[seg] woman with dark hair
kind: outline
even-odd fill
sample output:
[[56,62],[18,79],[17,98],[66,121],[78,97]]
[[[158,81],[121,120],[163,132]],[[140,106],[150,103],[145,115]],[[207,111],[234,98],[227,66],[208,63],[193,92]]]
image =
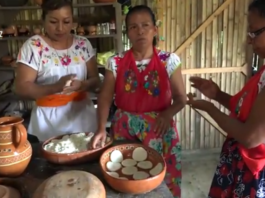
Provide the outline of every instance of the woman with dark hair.
[[116,140],[137,140],[148,146],[153,148],[163,156],[167,164],[167,172],[165,180],[174,197],[180,197],[181,169],[181,148],[177,129],[173,117],[185,106],[186,100],[186,95],[183,83],[180,65],[181,63],[179,58],[176,54],[157,50],[154,45],[155,38],[157,34],[157,28],[155,24],[155,18],[153,13],[149,7],[141,5],[132,8],[126,16],[126,22],[127,34],[132,44],[132,48],[124,53],[115,55],[109,59],[102,89],[99,95],[98,102],[98,129],[93,139],[91,147],[95,147],[100,140],[104,142],[106,136],[105,125],[107,121],[110,105],[115,93],[115,103],[118,108],[112,121],[111,133]]
[[36,100],[36,105],[32,110],[30,123],[28,129],[29,133],[35,135],[42,141],[53,136],[75,132],[96,131],[97,127],[96,112],[94,106],[86,91],[94,91],[100,84],[94,51],[89,41],[83,37],[70,34],[73,24],[73,10],[71,1],[67,0],[44,0],[42,5],[44,25],[46,36],[36,35],[30,38],[25,42],[20,50],[17,60],[18,66],[15,87],[16,93],[24,97]]
[[[219,125],[227,134],[227,138],[223,146],[220,157],[220,161],[215,172],[208,198],[265,198],[265,118],[264,114],[265,110],[265,66],[263,66],[246,84],[240,92],[233,96],[223,92],[220,89],[213,81],[194,77],[190,79],[194,87],[211,99],[215,100],[230,110],[230,116],[226,115],[209,102],[204,100],[194,100],[190,93],[188,104],[194,108],[202,110],[208,113]],[[260,56],[260,58],[265,58],[265,0],[255,0],[249,5],[248,22],[248,43],[252,45],[254,52]]]

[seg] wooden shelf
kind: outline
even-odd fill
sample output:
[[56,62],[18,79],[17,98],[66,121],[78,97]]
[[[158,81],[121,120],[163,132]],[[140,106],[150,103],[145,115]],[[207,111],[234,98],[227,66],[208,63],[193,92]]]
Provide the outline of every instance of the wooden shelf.
[[[15,40],[26,40],[32,36],[18,36],[16,37],[6,37],[0,38],[0,41],[4,41]],[[111,34],[107,35],[98,35],[84,36],[85,37],[89,39],[104,38],[116,38],[116,34]]]
[[[14,10],[32,10],[41,9],[41,7],[39,6],[26,6],[10,7],[1,7],[0,5],[0,11],[9,10],[7,11]],[[73,7],[76,8],[92,7],[109,6],[113,6],[118,2],[115,2],[111,3],[102,3],[86,4],[88,3],[82,4],[74,4]]]

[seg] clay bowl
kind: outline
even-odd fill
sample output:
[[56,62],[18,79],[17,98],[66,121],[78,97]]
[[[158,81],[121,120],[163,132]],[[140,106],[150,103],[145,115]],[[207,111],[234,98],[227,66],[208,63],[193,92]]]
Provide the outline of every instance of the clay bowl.
[[[101,171],[102,171],[104,178],[109,185],[115,190],[119,192],[133,194],[143,194],[151,191],[158,187],[163,181],[165,176],[166,171],[166,167],[165,162],[163,158],[158,152],[151,148],[143,145],[141,144],[121,144],[123,145],[114,146],[108,149],[101,155],[100,162]],[[121,173],[121,170],[117,171],[118,174],[119,172],[120,177],[125,177],[129,179],[130,180],[126,180],[118,179],[107,174],[108,171],[106,167],[106,163],[111,160],[110,159],[110,155],[114,150],[118,150],[122,152],[124,159],[132,158],[132,154],[133,150],[138,147],[142,147],[147,151],[148,155],[147,161],[148,160],[152,162],[154,166],[160,162],[163,166],[163,170],[158,175],[149,177],[149,178],[141,180],[134,180],[133,181],[132,176],[126,176]],[[138,168],[139,169],[137,170],[149,172],[148,171]]]
[[[68,154],[62,154],[50,152],[45,150],[44,147],[47,144],[51,141],[55,139],[60,139],[65,135],[61,135],[49,139],[44,142],[41,147],[41,153],[44,158],[48,161],[55,164],[66,165],[74,165],[90,161],[98,160],[103,152],[109,147],[111,146],[113,142],[113,138],[111,137],[110,136],[110,141],[107,143],[106,143],[104,147],[98,148],[93,150],[89,150],[81,152]],[[89,133],[90,132],[86,133],[88,135]],[[70,135],[72,134],[67,134]]]
[[[8,188],[12,187],[12,192],[14,189],[17,190],[20,196],[19,198],[30,198],[28,191],[27,192],[26,188],[23,183],[19,181],[16,179],[4,178],[0,178],[0,185],[4,186]],[[16,196],[11,198],[16,198],[17,193],[15,193],[15,195],[13,194],[14,195],[12,196]],[[2,188],[2,190],[6,190],[4,189]],[[4,198],[6,197],[4,196],[3,196]],[[2,198],[1,195],[0,196]]]

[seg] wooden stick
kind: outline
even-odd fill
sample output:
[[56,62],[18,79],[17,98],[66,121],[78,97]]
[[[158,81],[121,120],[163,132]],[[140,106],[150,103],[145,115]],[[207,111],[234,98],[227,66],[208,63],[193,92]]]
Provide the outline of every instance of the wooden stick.
[[247,64],[243,65],[245,66],[237,67],[225,67],[209,68],[198,68],[186,69],[182,69],[182,74],[189,75],[203,74],[220,73],[225,73],[240,72],[245,75],[246,75],[247,71]]
[[219,131],[222,135],[227,136],[227,133],[221,129],[218,125],[206,112],[196,109],[192,108],[192,109],[198,113],[213,126]]

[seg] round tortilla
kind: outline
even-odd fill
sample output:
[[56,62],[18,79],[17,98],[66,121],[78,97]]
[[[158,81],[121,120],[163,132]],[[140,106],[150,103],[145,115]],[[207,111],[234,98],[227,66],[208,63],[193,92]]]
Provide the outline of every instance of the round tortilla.
[[139,170],[136,168],[138,167],[132,166],[128,167],[126,167],[122,168],[121,172],[122,170],[122,174],[127,175],[132,175]]
[[119,174],[116,172],[108,172],[106,173],[112,177],[117,178],[119,178]]
[[139,172],[135,172],[133,175],[133,179],[136,180],[141,180],[149,178],[151,176],[149,174],[143,171],[137,171]]
[[113,162],[109,161],[110,162],[107,162],[106,166],[109,171],[114,172],[118,170],[122,167],[120,163]]
[[137,163],[138,162],[132,159],[126,159],[122,161],[121,164],[126,167],[133,166],[135,166]]
[[141,147],[137,147],[139,148],[135,148],[132,154],[132,157],[134,160],[139,162],[140,161],[145,161],[147,159],[148,155],[147,151],[143,148]]
[[119,177],[118,179],[124,180],[128,180],[128,178],[124,177]]
[[158,163],[153,169],[151,169],[149,173],[150,173],[150,175],[154,176],[158,175],[162,172],[163,168],[163,167],[162,163]]
[[138,163],[137,166],[142,169],[146,169],[144,170],[148,169],[151,169],[153,167],[153,163],[150,161],[142,161]]

